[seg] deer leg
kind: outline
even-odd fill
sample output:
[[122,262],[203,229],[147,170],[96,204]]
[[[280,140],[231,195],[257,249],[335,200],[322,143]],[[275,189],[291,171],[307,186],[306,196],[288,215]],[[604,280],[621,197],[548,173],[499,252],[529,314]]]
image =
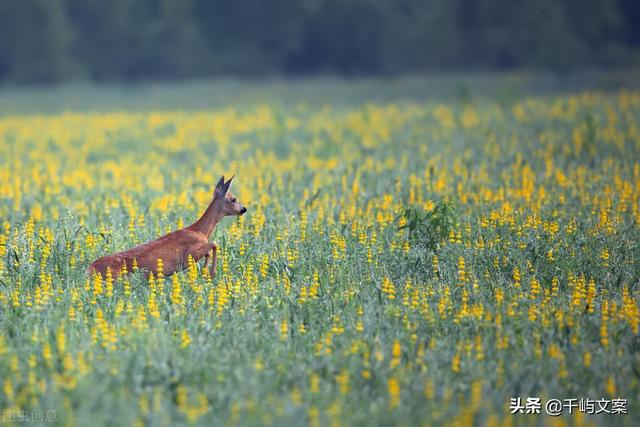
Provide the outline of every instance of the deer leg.
[[204,268],[207,269],[209,265],[210,261],[212,261],[212,265],[210,271],[212,277],[215,273],[217,262],[217,244],[213,242],[206,244],[204,248],[205,253],[204,257],[205,261],[204,264]]
[[215,243],[211,243],[212,246],[211,249],[212,264],[210,272],[211,277],[215,276],[217,264],[217,244]]

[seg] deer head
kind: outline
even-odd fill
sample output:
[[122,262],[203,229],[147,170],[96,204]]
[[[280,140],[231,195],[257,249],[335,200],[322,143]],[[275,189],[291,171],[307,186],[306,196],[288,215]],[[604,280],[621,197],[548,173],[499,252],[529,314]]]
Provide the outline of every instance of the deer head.
[[233,194],[229,190],[235,175],[229,179],[226,183],[223,175],[218,182],[214,191],[214,200],[213,202],[225,216],[240,216],[247,212],[247,208],[241,205]]

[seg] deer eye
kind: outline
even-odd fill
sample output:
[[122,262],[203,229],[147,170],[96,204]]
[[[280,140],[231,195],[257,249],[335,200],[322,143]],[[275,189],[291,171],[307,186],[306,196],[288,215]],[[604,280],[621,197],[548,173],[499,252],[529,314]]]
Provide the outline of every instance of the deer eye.
[[231,201],[235,203],[236,202],[236,198],[232,198],[232,200]]

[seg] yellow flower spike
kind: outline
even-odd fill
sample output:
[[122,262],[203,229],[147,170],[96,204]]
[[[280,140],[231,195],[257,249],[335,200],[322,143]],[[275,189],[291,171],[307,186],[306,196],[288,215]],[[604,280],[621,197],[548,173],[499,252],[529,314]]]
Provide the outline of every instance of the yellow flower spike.
[[514,267],[513,273],[512,276],[514,283],[513,283],[515,287],[519,287],[520,285],[521,276],[520,275],[520,271],[518,267]]
[[392,409],[398,406],[400,402],[400,389],[399,382],[394,378],[389,378],[387,386],[389,397],[389,407]]
[[178,308],[178,312],[183,303],[182,290],[181,285],[178,274],[175,272],[172,276],[172,283],[171,300],[172,304]]
[[629,326],[632,332],[637,335],[640,329],[640,309],[636,300],[636,299],[631,296],[629,292],[629,288],[626,284],[623,288],[623,306],[622,311],[624,319]]
[[305,304],[307,301],[307,288],[308,287],[304,286],[300,288],[300,289],[298,297],[298,303],[301,304]]
[[388,299],[390,300],[394,300],[396,296],[396,288],[395,286],[389,277],[385,277],[381,286],[381,289],[384,294],[386,294]]
[[183,330],[181,333],[181,342],[180,347],[184,349],[185,348],[186,348],[190,345],[192,341],[190,336],[187,330]]
[[66,347],[66,339],[64,326],[60,326],[56,334],[56,344],[58,352],[61,355],[65,353]]
[[269,265],[269,258],[267,254],[263,254],[259,270],[261,275],[262,279],[265,279],[267,276]]
[[320,390],[320,378],[318,374],[312,373],[309,380],[309,389],[312,394],[317,394]]
[[93,275],[93,293],[94,297],[97,296],[102,295],[103,293],[102,275],[99,273]]
[[107,267],[106,271],[105,286],[105,296],[109,297],[113,296],[113,278],[112,273],[110,267]]
[[339,392],[343,395],[345,395],[349,393],[350,389],[350,378],[349,374],[347,370],[343,369],[335,378],[336,382],[338,385]]
[[14,400],[14,387],[13,382],[8,378],[4,380],[3,385],[3,390],[4,394],[10,403]]
[[149,414],[149,401],[148,397],[146,393],[141,393],[138,399],[138,407],[140,411],[141,415],[146,416]]
[[602,346],[606,349],[608,348],[609,344],[608,322],[609,318],[609,304],[608,300],[604,300],[602,304],[601,311],[600,339]]
[[615,381],[612,375],[607,376],[606,388],[605,386],[607,392],[609,396],[614,397],[616,396],[616,386]]
[[42,352],[42,356],[45,362],[45,365],[50,368],[52,367],[53,360],[52,351],[50,346],[46,341],[43,345]]
[[309,407],[308,414],[308,418],[309,426],[312,427],[320,427],[321,425],[320,417],[320,413],[317,407],[313,405]]
[[604,268],[608,268],[609,266],[609,252],[608,248],[604,247],[600,255],[600,259],[602,260],[602,267]]
[[458,281],[459,285],[463,285],[467,282],[466,271],[465,261],[463,257],[461,255],[458,260]]
[[156,274],[159,284],[161,281],[161,279],[164,275],[164,264],[162,259],[160,258],[159,257],[156,261]]
[[590,352],[589,351],[585,351],[583,355],[583,364],[585,368],[589,368],[591,366],[592,360],[592,356]]
[[390,369],[394,369],[396,367],[400,365],[402,350],[401,345],[399,340],[394,340],[392,347],[392,356],[390,362]]
[[541,291],[540,285],[538,281],[535,276],[531,278],[530,285],[530,294],[532,299],[535,299],[540,295]]
[[453,357],[451,363],[451,368],[452,372],[457,373],[461,372],[460,371],[460,356],[459,352],[456,352]]

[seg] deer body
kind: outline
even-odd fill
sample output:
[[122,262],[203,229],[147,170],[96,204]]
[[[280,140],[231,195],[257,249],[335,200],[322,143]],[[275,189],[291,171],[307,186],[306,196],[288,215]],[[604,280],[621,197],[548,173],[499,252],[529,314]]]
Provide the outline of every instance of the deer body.
[[159,273],[157,269],[158,259],[162,260],[163,266],[162,273],[167,276],[185,268],[190,255],[196,262],[205,257],[205,269],[212,259],[212,276],[215,272],[217,257],[217,244],[209,242],[209,238],[216,226],[224,216],[233,215],[243,215],[247,209],[239,204],[229,190],[233,177],[225,184],[223,176],[218,183],[214,192],[214,198],[202,216],[192,225],[170,233],[150,242],[135,247],[125,251],[101,257],[90,264],[86,271],[88,276],[98,273],[105,277],[109,268],[114,279],[124,270],[131,272],[135,263],[139,268],[155,275]]

